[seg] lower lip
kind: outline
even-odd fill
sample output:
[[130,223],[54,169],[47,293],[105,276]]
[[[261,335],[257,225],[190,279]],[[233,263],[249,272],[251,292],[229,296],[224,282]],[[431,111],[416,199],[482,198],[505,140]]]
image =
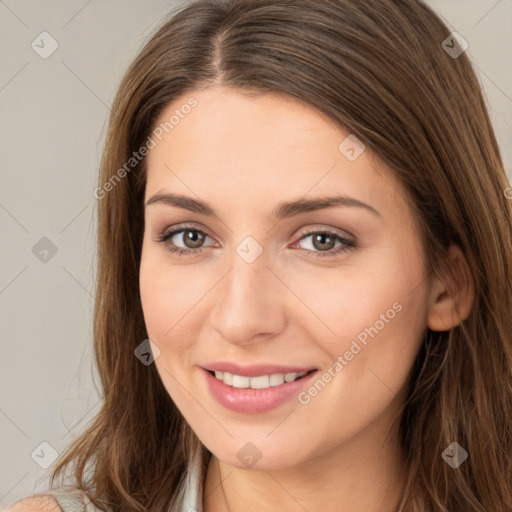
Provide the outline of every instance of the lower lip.
[[298,394],[315,376],[317,372],[316,370],[297,380],[277,386],[272,386],[266,389],[237,388],[228,385],[209,373],[209,371],[202,369],[205,375],[208,386],[213,397],[224,407],[235,412],[246,413],[260,413],[270,410],[279,406]]

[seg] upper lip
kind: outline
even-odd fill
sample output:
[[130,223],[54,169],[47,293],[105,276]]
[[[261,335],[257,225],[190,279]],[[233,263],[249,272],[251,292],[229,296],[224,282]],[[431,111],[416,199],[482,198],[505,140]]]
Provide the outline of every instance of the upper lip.
[[220,361],[203,366],[203,368],[209,371],[217,371],[226,372],[241,376],[254,377],[264,375],[268,375],[281,373],[285,374],[290,373],[300,373],[306,371],[314,370],[317,368],[304,366],[286,366],[274,364],[263,364],[265,363],[243,366],[232,362],[224,361]]

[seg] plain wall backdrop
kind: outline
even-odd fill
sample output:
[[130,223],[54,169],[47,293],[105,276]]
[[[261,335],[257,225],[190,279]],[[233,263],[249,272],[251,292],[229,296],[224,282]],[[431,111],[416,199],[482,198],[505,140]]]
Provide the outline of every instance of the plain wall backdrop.
[[[99,380],[92,364],[92,323],[97,201],[93,196],[111,101],[125,69],[166,14],[189,2],[157,0],[86,0],[58,1],[0,0],[0,39],[1,43],[0,94],[1,185],[0,190],[1,261],[0,270],[1,351],[0,364],[0,507],[46,488],[54,457],[68,445],[99,409]],[[438,12],[452,30],[458,31],[469,43],[468,53],[483,86],[509,178],[511,174],[512,142],[512,30],[512,0],[428,0],[428,4]]]

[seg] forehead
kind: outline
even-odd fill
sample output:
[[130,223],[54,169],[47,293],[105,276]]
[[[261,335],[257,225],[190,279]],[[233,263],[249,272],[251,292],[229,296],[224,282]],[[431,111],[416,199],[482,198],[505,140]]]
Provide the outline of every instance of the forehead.
[[[156,124],[156,128],[160,127],[160,140],[153,138],[156,144],[147,157],[146,198],[160,190],[176,190],[238,208],[250,201],[258,203],[296,198],[306,195],[346,194],[368,203],[383,213],[390,208],[403,216],[406,205],[402,197],[403,191],[393,174],[366,148],[353,160],[353,154],[345,151],[352,146],[359,153],[363,148],[331,119],[312,107],[291,97],[278,94],[253,94],[221,87],[197,90],[179,97],[166,107]],[[184,108],[193,97],[197,105],[192,108]]]

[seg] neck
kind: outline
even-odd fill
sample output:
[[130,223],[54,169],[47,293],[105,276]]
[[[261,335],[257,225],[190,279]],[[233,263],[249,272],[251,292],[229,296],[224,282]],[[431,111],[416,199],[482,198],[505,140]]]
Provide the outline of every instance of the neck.
[[399,453],[396,442],[390,443],[385,434],[378,437],[370,425],[365,432],[360,432],[357,437],[336,448],[306,460],[298,466],[269,471],[254,469],[249,470],[229,465],[212,455],[206,474],[203,498],[203,512],[258,512],[265,510],[324,512],[396,512],[407,477],[407,468],[403,457]]

